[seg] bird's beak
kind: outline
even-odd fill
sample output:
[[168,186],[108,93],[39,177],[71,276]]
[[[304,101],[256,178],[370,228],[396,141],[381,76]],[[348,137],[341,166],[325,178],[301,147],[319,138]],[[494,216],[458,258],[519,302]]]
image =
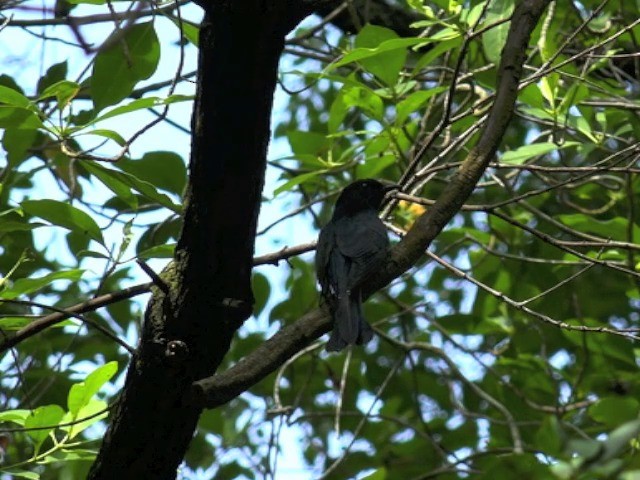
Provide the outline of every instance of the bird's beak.
[[401,189],[401,185],[389,182],[389,181],[382,180],[381,182],[383,185],[385,194],[386,194],[393,191],[399,190]]

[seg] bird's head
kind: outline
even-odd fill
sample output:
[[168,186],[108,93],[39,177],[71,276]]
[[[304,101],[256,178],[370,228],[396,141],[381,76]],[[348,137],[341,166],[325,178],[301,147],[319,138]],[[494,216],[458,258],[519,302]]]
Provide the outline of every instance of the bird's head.
[[371,179],[365,179],[353,182],[344,189],[337,200],[334,215],[352,215],[368,209],[379,210],[386,193],[399,187],[398,185]]

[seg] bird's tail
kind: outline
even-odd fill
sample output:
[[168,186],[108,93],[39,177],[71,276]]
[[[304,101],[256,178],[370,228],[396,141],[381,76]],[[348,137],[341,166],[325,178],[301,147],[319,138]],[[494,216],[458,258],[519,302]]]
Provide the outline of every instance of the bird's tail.
[[361,298],[359,293],[346,292],[338,298],[333,312],[334,322],[334,326],[329,340],[326,346],[326,351],[339,351],[343,349],[348,345],[359,344],[364,344],[370,341],[373,336],[373,330],[364,318],[361,306]]

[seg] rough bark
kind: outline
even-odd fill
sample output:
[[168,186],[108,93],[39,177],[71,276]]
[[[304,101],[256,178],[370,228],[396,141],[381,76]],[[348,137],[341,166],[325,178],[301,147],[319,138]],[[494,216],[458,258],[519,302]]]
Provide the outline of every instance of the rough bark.
[[102,447],[89,475],[92,480],[173,479],[195,430],[202,408],[184,403],[184,393],[195,380],[213,374],[228,350],[233,333],[250,314],[253,301],[250,284],[254,240],[266,164],[266,150],[270,135],[269,124],[279,58],[284,45],[284,37],[309,11],[303,2],[253,0],[240,2],[222,1],[202,3],[205,15],[200,34],[198,83],[192,126],[193,131],[189,186],[187,190],[183,230],[178,244],[175,262],[161,275],[165,284],[153,289],[153,296],[147,308],[140,346],[130,366],[122,393],[114,409]]

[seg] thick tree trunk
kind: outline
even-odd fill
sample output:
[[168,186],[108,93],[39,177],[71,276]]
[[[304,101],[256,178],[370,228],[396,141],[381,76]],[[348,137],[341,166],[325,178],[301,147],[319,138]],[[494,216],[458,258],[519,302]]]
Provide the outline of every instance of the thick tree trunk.
[[270,134],[269,123],[278,63],[286,33],[306,15],[306,8],[285,0],[266,2],[247,0],[240,2],[213,2],[205,5],[205,17],[200,31],[199,76],[192,124],[193,134],[189,185],[186,195],[184,225],[174,263],[162,274],[165,284],[155,289],[146,313],[140,346],[130,366],[123,391],[114,409],[102,447],[89,475],[92,480],[174,479],[196,427],[201,409],[188,404],[184,396],[194,381],[214,373],[229,348],[232,335],[250,314],[253,301],[250,280],[254,240],[266,164],[266,151]]

